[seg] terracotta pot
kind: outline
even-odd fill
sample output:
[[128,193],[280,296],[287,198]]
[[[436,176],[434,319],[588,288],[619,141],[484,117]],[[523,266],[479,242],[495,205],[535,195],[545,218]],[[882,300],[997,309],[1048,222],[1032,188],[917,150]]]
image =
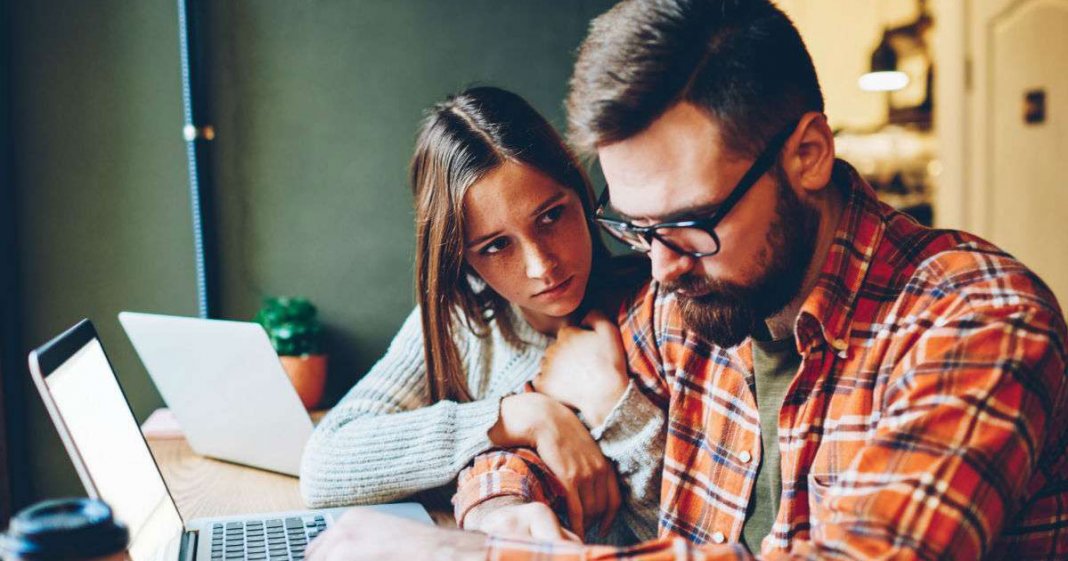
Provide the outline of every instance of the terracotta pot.
[[327,368],[327,355],[318,355],[288,356],[279,356],[280,360],[300,398],[305,408],[311,411],[322,399],[325,387]]

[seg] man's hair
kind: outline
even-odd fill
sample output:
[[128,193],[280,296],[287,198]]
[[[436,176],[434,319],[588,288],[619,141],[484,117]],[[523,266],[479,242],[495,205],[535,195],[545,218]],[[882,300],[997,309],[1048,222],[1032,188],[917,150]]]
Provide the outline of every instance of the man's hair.
[[624,0],[592,22],[587,38],[580,47],[567,101],[570,142],[587,156],[601,146],[626,139],[641,132],[674,104],[685,101],[705,110],[723,126],[726,147],[740,154],[755,156],[779,130],[808,111],[824,111],[823,98],[811,58],[796,28],[785,14],[768,0]]

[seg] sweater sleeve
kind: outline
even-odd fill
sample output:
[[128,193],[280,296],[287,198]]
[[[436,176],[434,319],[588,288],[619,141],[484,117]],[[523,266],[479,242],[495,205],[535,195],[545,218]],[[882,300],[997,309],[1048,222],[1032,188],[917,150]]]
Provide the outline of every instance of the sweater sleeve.
[[643,541],[655,538],[658,532],[662,478],[667,428],[667,412],[670,398],[655,340],[657,332],[655,310],[657,291],[654,283],[648,283],[622,303],[617,314],[631,379],[625,391],[602,425],[591,430],[604,455],[615,463],[624,493],[624,508],[620,510],[620,516],[636,537]]
[[[446,400],[430,405],[418,308],[410,314],[385,355],[319,423],[306,445],[302,459],[300,485],[304,501],[311,508],[394,501],[420,491],[449,483],[473,457],[491,447],[487,432],[498,420],[500,397],[494,397],[462,404]],[[461,355],[470,352],[460,344]]]
[[624,523],[640,541],[656,538],[658,530],[660,487],[666,437],[666,411],[655,404],[639,388],[632,379],[619,401],[606,419],[603,425],[592,430],[591,434],[598,442],[603,454],[615,464],[624,493],[623,500],[625,508],[619,511]]

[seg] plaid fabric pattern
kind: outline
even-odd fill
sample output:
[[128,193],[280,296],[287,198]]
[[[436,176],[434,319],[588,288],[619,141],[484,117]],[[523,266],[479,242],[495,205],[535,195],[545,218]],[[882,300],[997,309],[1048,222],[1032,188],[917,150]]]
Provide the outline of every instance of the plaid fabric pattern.
[[[845,191],[847,204],[816,287],[803,304],[795,329],[802,364],[787,393],[779,415],[778,440],[782,461],[782,503],[772,532],[759,546],[762,559],[1068,559],[1068,388],[1065,320],[1051,292],[1033,273],[998,248],[963,232],[927,229],[877,201],[874,192],[846,163],[837,163],[834,183]],[[749,341],[729,350],[709,345],[684,328],[674,296],[659,292],[654,282],[624,312],[622,326],[630,367],[650,395],[667,402],[669,424],[661,498],[660,539],[628,549],[491,540],[489,559],[753,559],[738,542],[761,454]],[[460,514],[487,497],[536,488],[553,504],[551,476],[533,455],[496,450],[463,473],[455,503]],[[495,485],[486,479],[491,465],[512,477],[508,485]]]

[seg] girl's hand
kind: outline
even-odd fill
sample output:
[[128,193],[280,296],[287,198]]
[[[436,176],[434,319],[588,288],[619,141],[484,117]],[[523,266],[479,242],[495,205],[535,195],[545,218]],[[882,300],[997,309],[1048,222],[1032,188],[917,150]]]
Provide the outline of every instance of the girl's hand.
[[500,419],[489,431],[489,437],[495,445],[505,447],[523,446],[533,448],[563,487],[572,529],[578,536],[583,536],[585,527],[600,518],[602,534],[606,532],[615,516],[621,502],[618,484],[614,468],[604,456],[584,425],[570,409],[550,397],[537,393],[525,393],[508,396],[502,400]]
[[547,350],[542,360],[540,372],[533,381],[535,389],[581,412],[582,416],[591,427],[598,427],[603,423],[626,389],[629,382],[623,345],[618,327],[599,312],[595,311],[589,313],[582,321],[582,327],[564,327],[557,334],[556,340]]

